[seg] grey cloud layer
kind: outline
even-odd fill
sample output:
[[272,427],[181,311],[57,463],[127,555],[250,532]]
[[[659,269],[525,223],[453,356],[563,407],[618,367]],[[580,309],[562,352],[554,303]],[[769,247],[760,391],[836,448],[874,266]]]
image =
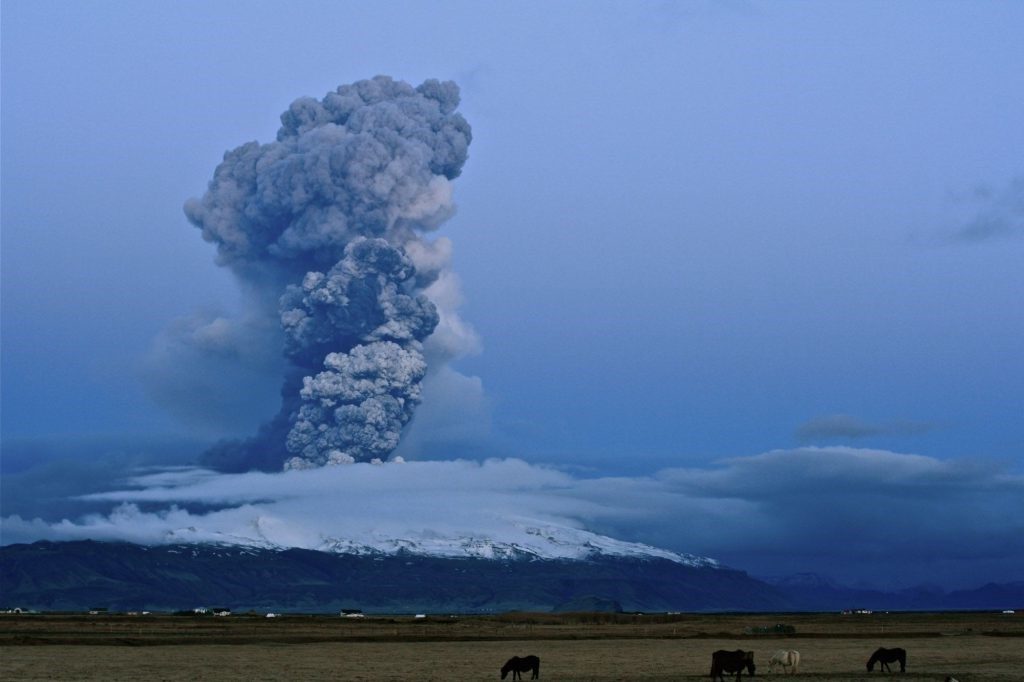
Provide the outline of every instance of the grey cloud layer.
[[[120,505],[114,513],[55,524],[10,517],[4,520],[4,542],[44,537],[60,539],[87,537],[159,542],[175,529],[187,526],[243,537],[258,519],[271,520],[278,541],[312,547],[325,536],[342,536],[384,528],[397,533],[452,528],[480,534],[500,533],[505,519],[526,517],[581,528],[618,538],[708,556],[757,573],[787,573],[815,570],[851,581],[873,575],[904,583],[939,582],[967,587],[981,574],[992,580],[1017,580],[1024,556],[1024,476],[1001,465],[845,447],[805,448],[723,460],[710,468],[666,469],[653,476],[583,478],[516,460],[414,462],[376,466],[359,464],[318,470],[222,475],[197,470],[136,479],[126,490],[88,495],[89,501]],[[230,507],[205,514],[190,514],[176,506],[193,502]],[[143,512],[135,505],[163,507],[163,512]]]
[[934,426],[926,423],[907,421],[897,421],[882,423],[872,423],[852,415],[842,414],[833,414],[814,418],[801,425],[796,432],[797,439],[804,443],[809,443],[817,440],[838,439],[848,440],[882,436],[897,436],[918,434],[931,430]]
[[1024,236],[1024,176],[1019,176],[1010,181],[1006,186],[996,190],[986,187],[979,188],[974,194],[973,201],[978,207],[976,214],[952,234],[953,241],[969,243],[979,243],[994,239]]

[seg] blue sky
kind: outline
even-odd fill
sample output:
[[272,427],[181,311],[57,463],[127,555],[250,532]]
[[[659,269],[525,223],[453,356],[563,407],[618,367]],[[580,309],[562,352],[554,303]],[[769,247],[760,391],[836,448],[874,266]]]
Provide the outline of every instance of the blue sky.
[[[499,3],[486,8],[471,2],[295,3],[54,3],[13,0],[2,5],[2,354],[3,512],[54,521],[71,512],[63,498],[116,486],[109,473],[128,464],[187,464],[210,439],[249,434],[277,409],[279,380],[271,359],[225,370],[200,389],[159,354],[164,330],[202,310],[231,315],[243,308],[239,287],[181,212],[184,200],[201,195],[224,151],[250,140],[271,141],[290,101],[383,73],[416,85],[428,78],[452,79],[463,89],[460,110],[474,128],[469,160],[453,187],[458,212],[438,233],[450,239],[463,299],[459,315],[476,329],[481,351],[455,363],[463,389],[450,401],[427,397],[400,451],[408,459],[512,457],[591,479],[657,480],[663,471],[755,472],[773,487],[801,477],[787,464],[768,473],[750,464],[767,453],[867,461],[850,451],[924,457],[946,472],[968,468],[983,482],[954,496],[977,522],[961,531],[976,538],[982,518],[1006,518],[1010,556],[962,560],[941,579],[961,583],[981,565],[993,579],[1020,578],[1022,504],[1018,496],[1024,455],[1024,93],[1023,5],[1012,2],[801,2]],[[761,572],[799,567],[666,531],[664,517],[634,523],[588,518],[598,528],[686,551],[711,552]],[[927,524],[941,504],[893,508],[901,522]],[[867,563],[851,579],[894,581]],[[905,580],[928,577],[920,562]],[[820,560],[822,571],[849,563]]]

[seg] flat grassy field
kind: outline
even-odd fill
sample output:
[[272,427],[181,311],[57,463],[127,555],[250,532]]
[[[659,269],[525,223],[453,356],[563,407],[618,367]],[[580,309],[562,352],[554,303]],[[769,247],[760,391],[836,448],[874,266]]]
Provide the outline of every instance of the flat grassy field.
[[[690,615],[522,614],[488,617],[371,617],[347,620],[336,616],[291,616],[269,619],[254,615],[235,615],[225,618],[158,615],[140,616],[0,615],[0,678],[8,680],[498,680],[500,667],[509,656],[535,654],[541,658],[541,680],[708,680],[711,652],[717,649],[754,650],[758,676],[770,676],[766,662],[776,648],[801,651],[801,680],[877,680],[890,674],[866,671],[865,662],[877,646],[902,647],[908,651],[907,672],[899,679],[943,681],[950,674],[960,681],[1019,682],[1024,679],[1024,614],[950,613],[849,615],[825,614]],[[778,624],[795,629],[786,635],[749,634]]]

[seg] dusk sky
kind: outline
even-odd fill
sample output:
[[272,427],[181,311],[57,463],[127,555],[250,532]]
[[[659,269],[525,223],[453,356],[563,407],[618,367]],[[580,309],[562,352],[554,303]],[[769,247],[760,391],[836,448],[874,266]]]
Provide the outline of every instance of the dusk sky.
[[[468,159],[451,185],[456,213],[425,239],[450,239],[452,280],[440,297],[460,322],[457,347],[424,383],[423,402],[395,452],[414,466],[373,488],[380,507],[530,513],[624,539],[707,556],[763,577],[810,570],[850,583],[960,587],[1024,579],[1024,3],[1016,2],[277,2],[61,2],[5,0],[2,5],[2,543],[89,537],[153,541],[177,522],[230,528],[242,506],[261,500],[274,509],[275,475],[291,481],[274,512],[298,526],[328,509],[355,514],[320,484],[298,503],[301,474],[213,473],[193,468],[211,442],[251,435],[281,407],[281,352],[241,342],[213,363],[182,348],[179,339],[246,316],[245,290],[182,211],[186,200],[202,197],[225,152],[248,142],[272,143],[291,102],[382,74],[415,86],[434,78],[459,84],[461,114],[473,129]],[[330,478],[351,498],[358,479],[338,467]],[[401,496],[409,479],[422,483],[413,503]]]

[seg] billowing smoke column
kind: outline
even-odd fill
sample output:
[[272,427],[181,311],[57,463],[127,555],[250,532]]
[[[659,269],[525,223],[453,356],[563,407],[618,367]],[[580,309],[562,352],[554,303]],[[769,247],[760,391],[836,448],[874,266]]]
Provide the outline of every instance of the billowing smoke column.
[[388,458],[420,399],[420,385],[428,368],[421,343],[439,326],[438,309],[422,292],[447,268],[447,243],[423,241],[420,235],[439,226],[453,212],[450,181],[460,174],[471,138],[470,127],[456,109],[460,96],[455,83],[429,80],[417,87],[382,76],[337,88],[322,99],[300,98],[282,115],[276,143],[250,142],[226,153],[203,197],[186,202],[185,215],[218,249],[218,263],[232,269],[265,315],[279,316],[289,368],[284,379],[281,411],[250,440],[219,443],[206,454],[206,463],[224,470],[297,468]]

